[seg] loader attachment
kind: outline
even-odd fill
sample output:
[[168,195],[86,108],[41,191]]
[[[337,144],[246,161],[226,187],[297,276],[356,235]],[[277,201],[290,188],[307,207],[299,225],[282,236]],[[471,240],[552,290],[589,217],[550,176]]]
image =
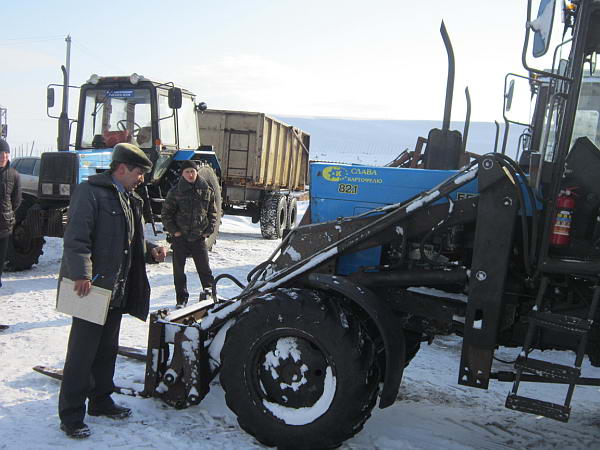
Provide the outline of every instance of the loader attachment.
[[205,346],[206,334],[194,321],[204,316],[207,309],[213,305],[212,300],[192,305],[186,312],[175,311],[170,314],[165,309],[151,314],[148,339],[144,392],[148,395],[158,397],[175,408],[180,409],[200,403],[209,390],[209,383],[212,378],[209,368],[208,358],[208,352]]

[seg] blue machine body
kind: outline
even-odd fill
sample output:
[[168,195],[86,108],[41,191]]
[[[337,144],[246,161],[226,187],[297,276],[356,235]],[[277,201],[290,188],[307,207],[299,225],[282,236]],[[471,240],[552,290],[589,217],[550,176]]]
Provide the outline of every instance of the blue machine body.
[[79,164],[78,177],[77,182],[81,183],[87,180],[91,176],[101,171],[110,169],[109,168],[112,157],[112,148],[104,148],[106,149],[70,151],[72,153],[76,153],[78,156]]
[[[405,201],[439,184],[458,171],[413,169],[340,164],[339,163],[311,163],[310,177],[310,210],[312,223],[331,221],[341,217],[355,216],[376,208]],[[381,256],[381,246],[341,256],[338,261],[337,273],[346,274],[354,272],[360,268],[379,265]],[[460,188],[450,196],[454,199],[462,195],[477,195],[477,180]]]
[[196,161],[200,161],[211,166],[219,178],[221,175],[221,168],[218,159],[214,150],[178,150],[175,154],[172,161],[183,161],[192,159]]
[[[78,156],[79,162],[78,178],[77,183],[85,182],[90,176],[95,174],[99,171],[108,170],[111,162],[113,148],[105,148],[101,149],[87,150],[68,151]],[[220,171],[220,165],[215,153],[210,151],[196,150],[180,150],[175,152],[173,157],[173,161],[183,161],[192,159],[199,160],[211,165],[219,175]]]

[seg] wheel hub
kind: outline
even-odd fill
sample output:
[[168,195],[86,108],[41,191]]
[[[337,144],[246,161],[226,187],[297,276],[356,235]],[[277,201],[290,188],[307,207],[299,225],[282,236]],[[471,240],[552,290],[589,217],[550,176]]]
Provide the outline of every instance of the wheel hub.
[[307,338],[295,336],[273,338],[263,349],[258,360],[258,375],[263,396],[268,401],[294,408],[309,407],[315,404],[323,394],[325,372],[328,365],[326,358],[322,351]]

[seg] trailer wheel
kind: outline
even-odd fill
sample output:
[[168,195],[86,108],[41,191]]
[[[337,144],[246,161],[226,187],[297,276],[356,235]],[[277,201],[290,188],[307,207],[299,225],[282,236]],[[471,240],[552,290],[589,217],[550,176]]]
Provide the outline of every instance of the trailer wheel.
[[360,431],[370,415],[377,398],[379,376],[373,343],[358,321],[344,313],[329,300],[310,290],[283,289],[267,296],[238,317],[236,323],[228,330],[221,358],[222,364],[220,378],[228,407],[237,415],[240,426],[263,444],[285,448],[334,448]]
[[287,201],[285,196],[277,192],[273,193],[268,193],[263,202],[261,208],[260,219],[261,233],[264,239],[276,239],[281,238],[287,223]]
[[222,218],[222,198],[221,187],[217,176],[211,166],[207,165],[201,165],[198,170],[198,176],[203,178],[211,187],[214,191],[215,195],[215,200],[217,215],[217,222],[214,230],[210,237],[206,239],[206,246],[208,250],[211,250],[215,243],[216,243]]
[[290,196],[289,201],[287,207],[287,214],[286,229],[289,230],[293,229],[296,225],[298,212],[298,203],[296,198]]
[[20,271],[30,269],[33,265],[38,263],[40,257],[43,253],[43,246],[46,240],[42,237],[32,237],[31,233],[25,224],[25,218],[30,207],[34,204],[35,200],[31,198],[27,197],[22,202],[15,214],[16,223],[15,223],[12,234],[9,240],[7,255],[5,263],[5,268],[10,271]]

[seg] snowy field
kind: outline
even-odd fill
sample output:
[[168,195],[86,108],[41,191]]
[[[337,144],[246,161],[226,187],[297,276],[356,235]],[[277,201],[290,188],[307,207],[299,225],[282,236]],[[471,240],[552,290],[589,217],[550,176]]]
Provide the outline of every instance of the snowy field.
[[[123,448],[128,449],[228,449],[265,448],[238,427],[235,416],[226,408],[223,392],[216,379],[211,386],[211,391],[201,404],[184,410],[174,410],[158,400],[115,395],[117,401],[132,408],[135,414],[121,423],[98,417],[85,418],[93,433],[89,439],[79,442],[67,438],[58,428],[57,404],[60,383],[30,370],[38,364],[62,368],[70,322],[69,318],[54,311],[56,279],[62,251],[62,240],[49,238],[39,265],[29,271],[5,274],[0,292],[0,322],[11,326],[0,335],[0,449],[52,449],[56,448],[93,449]],[[493,382],[487,391],[460,386],[456,383],[460,354],[460,339],[453,337],[441,337],[422,349],[405,372],[397,403],[384,410],[376,409],[362,432],[341,447],[347,449],[597,449],[600,432],[600,397],[598,388],[582,387],[576,389],[570,423],[565,424],[508,410],[502,407],[510,384]],[[279,241],[262,241],[258,226],[251,224],[248,218],[225,216],[218,244],[210,255],[214,274],[230,273],[243,280],[249,270],[268,257]],[[147,266],[152,289],[151,310],[172,307],[174,303],[170,258],[165,263]],[[118,385],[142,388],[144,369],[143,363],[118,357],[116,381]],[[121,330],[121,345],[146,348],[147,324],[125,315]],[[562,387],[540,386],[529,395],[556,401],[566,390]],[[186,272],[191,293],[199,291],[199,283],[189,259]],[[571,355],[546,353],[543,357],[565,363],[572,362]],[[515,359],[516,349],[503,349],[496,355],[505,360]],[[583,376],[599,376],[600,372],[586,363]],[[232,286],[219,291],[228,298],[238,291]]]

